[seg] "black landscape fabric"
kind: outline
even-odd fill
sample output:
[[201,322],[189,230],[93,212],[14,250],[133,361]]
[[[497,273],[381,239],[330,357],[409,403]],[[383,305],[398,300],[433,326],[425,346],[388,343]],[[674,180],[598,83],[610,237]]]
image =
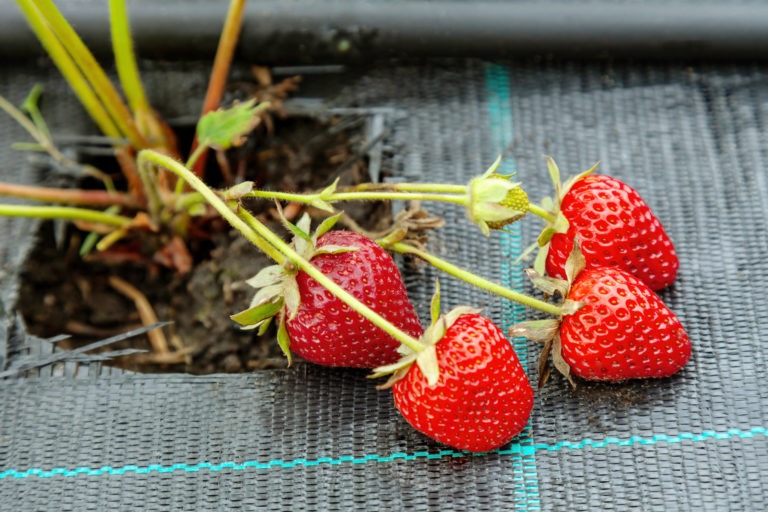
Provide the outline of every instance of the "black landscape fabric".
[[[487,455],[473,456],[447,449],[414,431],[395,411],[389,391],[377,391],[363,372],[326,369],[309,365],[243,375],[130,375],[92,365],[35,371],[0,381],[0,509],[121,510],[142,507],[158,510],[405,510],[480,511],[503,510],[762,510],[768,493],[768,392],[761,379],[766,364],[768,263],[768,139],[768,74],[763,66],[718,67],[705,65],[483,62],[472,60],[410,65],[393,63],[325,79],[323,98],[329,107],[387,108],[390,113],[383,168],[401,180],[461,183],[482,172],[500,152],[534,199],[552,194],[543,156],[553,155],[568,176],[601,161],[601,171],[631,184],[654,209],[676,246],[681,263],[678,281],[661,295],[685,326],[694,346],[691,362],[674,378],[612,385],[582,383],[575,392],[559,377],[538,392],[530,425],[514,443]],[[454,207],[428,204],[428,209],[445,217],[447,225],[432,236],[430,249],[455,263],[510,286],[526,287],[515,255],[534,239],[542,224],[532,217],[507,233],[486,238]],[[30,351],[44,353],[46,343],[26,335],[13,307],[18,288],[18,270],[34,241],[34,222],[0,218],[0,359],[6,367]],[[63,83],[50,70],[29,64],[2,69],[0,93],[17,105],[36,81],[45,83],[45,114],[55,133],[93,133]],[[166,63],[146,73],[154,103],[168,116],[194,115],[205,84],[205,75]],[[444,309],[463,303],[479,306],[503,329],[532,314],[450,278],[441,277]],[[9,144],[28,138],[7,116],[0,116],[0,179],[27,184],[52,178]],[[437,272],[424,268],[407,273],[409,291],[424,321]],[[513,342],[534,382],[539,346],[520,340]]]

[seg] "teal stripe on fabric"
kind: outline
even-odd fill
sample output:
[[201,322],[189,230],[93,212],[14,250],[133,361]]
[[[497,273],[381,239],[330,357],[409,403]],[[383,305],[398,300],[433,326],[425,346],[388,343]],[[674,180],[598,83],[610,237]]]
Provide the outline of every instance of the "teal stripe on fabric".
[[[513,120],[510,96],[510,75],[507,67],[489,63],[485,69],[485,78],[487,94],[487,108],[492,150],[496,153],[487,155],[488,164],[499,154],[504,154],[507,146],[513,139]],[[523,250],[521,230],[519,223],[514,223],[499,235],[501,242],[501,284],[508,288],[521,290],[523,286],[523,270],[519,264],[514,263]],[[513,461],[513,471],[518,471],[522,477],[516,492],[515,508],[525,510],[540,510],[540,503],[535,456],[535,450],[527,450]],[[511,301],[503,301],[503,320],[502,329],[506,332],[514,323],[524,320],[524,307]],[[528,368],[528,351],[526,339],[518,338],[513,341],[513,346],[524,368]],[[520,445],[526,447],[533,446],[532,426],[530,422],[520,435]],[[500,174],[511,174],[515,173],[514,162],[507,157],[502,160],[499,170]]]
[[696,433],[658,434],[649,437],[633,436],[625,438],[611,437],[600,439],[584,439],[577,441],[561,441],[554,443],[539,443],[531,445],[513,444],[507,448],[486,454],[474,454],[450,450],[435,452],[394,453],[384,456],[376,455],[305,458],[286,460],[231,462],[201,462],[192,464],[182,463],[168,465],[154,464],[144,466],[136,465],[67,468],[61,467],[49,469],[32,468],[28,469],[7,469],[0,471],[0,480],[11,478],[23,479],[33,477],[44,478],[90,476],[116,476],[130,474],[156,474],[182,472],[187,473],[282,469],[349,464],[385,463],[399,461],[431,460],[474,456],[481,457],[490,455],[518,457],[532,455],[536,452],[556,452],[568,450],[601,449],[612,447],[625,447],[683,443],[716,442],[737,439],[749,439],[757,437],[768,437],[768,428],[760,426],[747,429],[731,429],[724,431],[708,430]]

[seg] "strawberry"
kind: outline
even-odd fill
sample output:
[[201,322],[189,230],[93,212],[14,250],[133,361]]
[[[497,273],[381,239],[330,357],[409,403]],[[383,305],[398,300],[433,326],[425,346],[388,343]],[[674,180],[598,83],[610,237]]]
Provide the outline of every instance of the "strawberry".
[[534,282],[550,279],[550,289],[559,289],[566,297],[561,318],[520,323],[513,328],[511,335],[521,335],[546,343],[540,361],[540,386],[546,381],[549,372],[548,357],[550,353],[555,367],[569,379],[572,374],[587,380],[614,381],[642,378],[657,378],[671,376],[685,366],[691,355],[691,344],[689,338],[677,317],[649,287],[638,278],[619,268],[606,266],[587,268],[576,243],[575,248],[566,265],[569,282],[534,276]]
[[[399,343],[341,301],[301,270],[296,277],[300,295],[299,307],[294,316],[286,321],[292,351],[305,359],[322,365],[369,368],[397,360]],[[391,256],[377,244],[365,236],[350,231],[332,231],[317,239],[316,249],[332,245],[358,248],[354,251],[335,254],[319,254],[310,260],[316,267],[362,302],[411,336],[419,337],[423,331],[413,306],[409,300],[400,273]]]
[[[614,178],[603,175],[587,175],[590,171],[567,183],[558,193],[558,204],[552,214],[559,219],[540,240],[540,244],[548,242],[545,267],[547,275],[559,278],[565,278],[565,262],[572,249],[574,239],[578,237],[588,267],[609,266],[623,269],[640,279],[652,289],[658,291],[672,284],[676,278],[679,262],[673,245],[661,223],[638,193],[628,185]],[[550,158],[550,169],[559,184],[559,173],[554,163]]]
[[533,391],[525,373],[511,345],[502,332],[488,319],[469,308],[458,308],[443,317],[426,331],[421,341],[426,345],[424,352],[408,356],[399,363],[388,368],[379,368],[378,376],[394,369],[395,373],[386,386],[392,386],[395,405],[402,415],[415,429],[440,442],[458,449],[474,452],[485,452],[499,447],[511,441],[525,427],[533,407]]
[[[231,317],[246,328],[264,328],[273,316],[279,317],[278,341],[289,359],[292,352],[313,363],[330,366],[369,368],[394,362],[400,357],[398,353],[399,342],[366,319],[304,272],[289,264],[282,267],[277,265],[264,269],[248,283],[260,290],[254,298],[251,308]],[[309,217],[305,216],[296,226],[290,225],[296,236],[294,242],[297,252],[342,288],[403,331],[414,337],[420,336],[423,331],[413,306],[409,301],[401,275],[391,256],[377,244],[365,236],[349,231],[328,231],[338,216],[323,223],[312,237],[306,234],[309,227]]]

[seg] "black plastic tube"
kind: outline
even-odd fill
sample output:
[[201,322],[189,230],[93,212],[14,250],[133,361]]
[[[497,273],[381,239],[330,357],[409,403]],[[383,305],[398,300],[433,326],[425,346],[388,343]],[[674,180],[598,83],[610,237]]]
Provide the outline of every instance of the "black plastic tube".
[[[768,5],[745,5],[673,2],[622,3],[603,1],[547,3],[524,1],[507,2],[407,1],[287,1],[249,2],[237,57],[251,62],[303,64],[345,62],[375,58],[398,57],[490,57],[544,55],[575,57],[632,57],[658,59],[685,58],[755,60],[768,58]],[[137,49],[142,57],[169,59],[209,58],[213,55],[227,7],[227,1],[172,0],[153,2],[128,2]],[[82,0],[60,3],[63,12],[94,51],[103,57],[110,54],[107,9],[105,1]],[[43,53],[14,3],[5,1],[0,8],[0,58],[26,58]]]

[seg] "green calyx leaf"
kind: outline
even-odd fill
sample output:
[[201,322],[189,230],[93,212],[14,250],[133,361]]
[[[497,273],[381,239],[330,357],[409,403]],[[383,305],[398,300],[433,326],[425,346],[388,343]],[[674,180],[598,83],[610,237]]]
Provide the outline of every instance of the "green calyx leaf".
[[247,136],[258,124],[261,120],[259,112],[268,107],[267,103],[256,104],[256,100],[252,99],[245,102],[236,104],[228,108],[215,110],[204,115],[199,121],[197,127],[197,134],[200,144],[219,150],[224,150],[242,145],[245,141]]
[[341,212],[325,219],[321,223],[316,229],[314,236],[315,241],[320,237],[325,234],[333,228],[339,220],[344,213]]
[[262,269],[253,277],[247,280],[246,283],[250,286],[259,289],[268,286],[277,284],[282,281],[284,274],[283,268],[279,265],[272,265]]
[[440,284],[439,279],[436,279],[435,284],[435,291],[432,297],[430,306],[431,318],[431,324],[436,324],[440,316],[441,303],[441,299]]
[[289,367],[292,363],[292,355],[290,349],[290,337],[287,330],[286,322],[284,316],[281,316],[277,334],[277,340],[278,344],[282,351],[285,355],[288,360]]
[[260,327],[262,323],[269,320],[277,314],[282,309],[284,304],[282,299],[278,299],[272,302],[263,303],[240,312],[230,317],[233,321],[239,324],[245,329],[252,329]]

